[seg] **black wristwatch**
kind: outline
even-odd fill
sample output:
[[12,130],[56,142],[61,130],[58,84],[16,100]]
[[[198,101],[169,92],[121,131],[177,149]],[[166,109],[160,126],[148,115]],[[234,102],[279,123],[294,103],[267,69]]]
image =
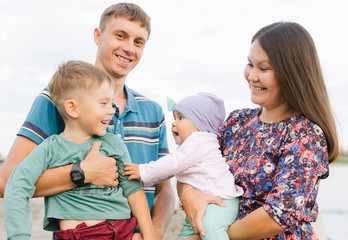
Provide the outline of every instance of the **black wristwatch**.
[[76,162],[78,163],[74,163],[71,170],[70,175],[72,182],[73,182],[79,187],[83,186],[84,184],[85,177],[84,172],[81,168],[80,166],[80,162]]

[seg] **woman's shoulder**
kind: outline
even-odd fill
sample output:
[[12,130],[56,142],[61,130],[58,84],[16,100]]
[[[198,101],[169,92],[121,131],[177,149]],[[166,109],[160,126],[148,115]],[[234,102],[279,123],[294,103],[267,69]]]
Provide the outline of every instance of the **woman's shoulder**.
[[242,109],[238,109],[231,112],[227,118],[224,124],[225,125],[229,125],[232,123],[236,122],[240,123],[245,122],[253,118],[255,118],[260,110],[259,108],[244,108]]
[[287,124],[288,129],[292,132],[302,133],[319,136],[321,137],[324,136],[324,133],[320,126],[319,126],[314,122],[309,119],[302,114],[300,114],[288,119]]

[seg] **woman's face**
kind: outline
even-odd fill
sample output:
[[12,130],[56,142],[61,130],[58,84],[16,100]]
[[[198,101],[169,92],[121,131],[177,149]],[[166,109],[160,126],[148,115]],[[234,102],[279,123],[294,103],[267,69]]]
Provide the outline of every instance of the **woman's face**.
[[248,63],[245,68],[244,73],[245,78],[248,82],[251,93],[251,100],[253,103],[261,106],[268,110],[274,109],[284,104],[285,102],[281,89],[275,76],[275,73],[270,63],[268,55],[266,53],[260,45],[257,39],[252,44],[250,50],[248,58]]

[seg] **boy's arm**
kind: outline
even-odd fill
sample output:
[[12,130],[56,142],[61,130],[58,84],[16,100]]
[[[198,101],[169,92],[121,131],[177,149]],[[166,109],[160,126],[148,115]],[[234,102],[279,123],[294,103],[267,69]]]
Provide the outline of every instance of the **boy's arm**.
[[25,137],[21,136],[17,136],[15,139],[8,155],[2,166],[0,173],[0,197],[3,198],[4,196],[5,187],[9,177],[14,169],[24,158],[28,156],[31,151],[37,146],[39,145]]
[[[101,186],[110,186],[114,187],[118,185],[118,179],[117,167],[115,164],[115,159],[103,156],[99,152],[100,142],[96,142],[92,147],[91,151],[81,163],[81,167],[84,171],[85,175],[85,183],[90,183]],[[40,177],[35,185],[36,189],[33,197],[47,196],[69,190],[77,186],[70,180],[70,172],[73,165],[68,165],[46,170]],[[35,148],[39,144],[21,135],[17,136],[5,161],[0,172],[0,197],[3,197],[7,181],[14,168]]]
[[25,158],[13,171],[8,180],[4,195],[4,216],[7,235],[8,239],[29,239],[31,227],[31,213],[29,204],[29,200],[32,196],[35,190],[34,184],[47,167],[49,160],[48,147],[47,143],[43,143],[40,147],[35,148],[28,157]]
[[[170,179],[156,185],[155,202],[152,208],[151,212],[155,234],[155,239],[162,239],[168,226],[173,214],[174,210],[174,193],[171,186]],[[140,179],[139,170],[139,165],[129,163],[125,163],[126,167],[124,168],[125,172],[122,174],[123,176],[127,175],[131,175],[127,180],[136,179]]]
[[131,210],[133,214],[137,219],[137,222],[140,229],[141,235],[142,233],[143,240],[153,240],[154,238],[154,233],[147,201],[145,194],[143,190],[139,190],[132,194],[127,197]]

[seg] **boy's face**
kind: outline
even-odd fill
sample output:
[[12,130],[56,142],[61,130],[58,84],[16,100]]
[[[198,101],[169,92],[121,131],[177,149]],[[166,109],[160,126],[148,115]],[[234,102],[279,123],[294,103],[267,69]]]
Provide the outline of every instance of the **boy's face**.
[[100,29],[96,29],[94,34],[95,42],[98,46],[96,65],[105,71],[113,78],[125,78],[130,71],[136,66],[141,58],[148,35],[148,32],[145,28],[141,27],[141,23],[137,21],[130,21],[122,16],[117,18],[113,18],[107,23],[103,33]]
[[88,91],[88,94],[84,94],[84,96],[81,96],[77,102],[77,107],[78,115],[77,120],[81,133],[81,134],[102,136],[106,133],[106,129],[115,112],[114,108],[112,107],[112,103],[114,95],[113,89],[112,89],[107,81],[104,81],[99,88]]
[[198,131],[200,130],[193,124],[182,114],[180,112],[174,111],[173,113],[175,121],[172,124],[172,132],[175,142],[177,145],[181,145],[193,132]]

